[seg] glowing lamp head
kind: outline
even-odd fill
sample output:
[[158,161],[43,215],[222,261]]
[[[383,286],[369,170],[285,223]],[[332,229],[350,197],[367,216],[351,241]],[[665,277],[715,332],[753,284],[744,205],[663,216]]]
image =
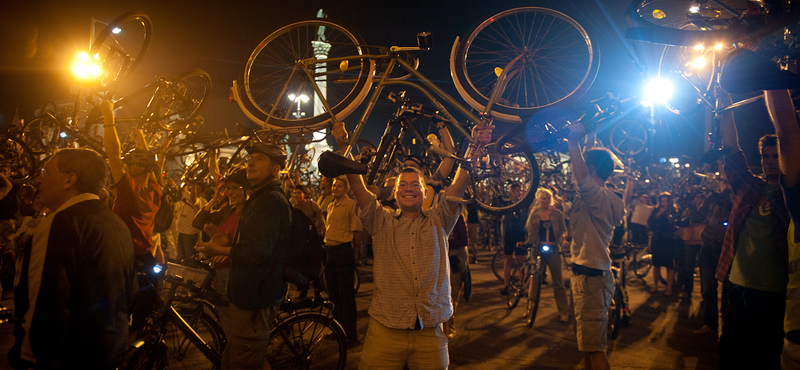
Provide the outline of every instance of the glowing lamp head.
[[542,245],[542,250],[543,252],[547,252],[550,251],[550,247],[546,245],[544,245],[543,247]]
[[153,272],[157,274],[161,273],[163,269],[164,268],[160,265],[154,265],[153,268]]
[[716,44],[714,48],[717,50],[722,50],[723,46],[723,44],[721,43],[717,43],[719,44]]
[[696,6],[690,6],[689,11],[691,13],[698,13],[700,10],[699,6],[694,5]]
[[114,34],[119,34],[123,31],[118,27],[114,27],[116,28],[113,28],[111,32]]
[[704,67],[706,63],[705,58],[702,56],[697,56],[690,64],[691,66],[696,69],[700,69]]
[[694,50],[699,51],[704,49],[704,45],[702,44],[696,44],[693,48]]
[[96,54],[92,60],[87,53],[78,53],[76,60],[73,64],[71,70],[73,75],[78,81],[91,83],[97,81],[102,74],[102,70],[101,66],[97,60],[100,57]]
[[60,132],[59,136],[62,138],[66,138],[67,137],[67,133],[65,132]]
[[645,88],[644,95],[645,100],[656,103],[654,102],[662,103],[669,99],[673,93],[674,89],[672,85],[669,81],[662,79],[654,79],[649,82]]

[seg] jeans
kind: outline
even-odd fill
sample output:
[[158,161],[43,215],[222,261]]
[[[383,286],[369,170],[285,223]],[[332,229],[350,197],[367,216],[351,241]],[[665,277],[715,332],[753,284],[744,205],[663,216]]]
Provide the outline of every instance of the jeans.
[[700,248],[699,256],[699,260],[701,279],[701,290],[703,301],[703,323],[712,329],[717,330],[719,326],[718,289],[718,282],[715,276],[721,250],[721,246],[704,246]]
[[177,251],[177,256],[178,260],[183,260],[188,258],[192,256],[195,252],[194,247],[198,239],[199,233],[195,234],[183,234],[178,234]]
[[764,291],[742,287],[729,282],[728,293],[723,301],[723,324],[719,344],[719,352],[720,358],[719,369],[780,369],[781,352],[784,344],[783,322],[786,303],[784,294]]
[[347,243],[330,247],[326,247],[327,253],[327,263],[324,270],[327,291],[330,299],[334,304],[334,317],[343,327],[347,335],[348,341],[352,341],[356,340],[357,327],[357,311],[354,284],[355,259],[352,243]]

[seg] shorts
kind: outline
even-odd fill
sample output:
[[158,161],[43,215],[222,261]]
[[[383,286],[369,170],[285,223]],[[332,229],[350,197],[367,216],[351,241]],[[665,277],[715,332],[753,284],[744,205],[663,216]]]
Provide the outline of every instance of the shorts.
[[517,235],[509,235],[507,234],[504,241],[504,254],[507,256],[515,255],[518,256],[527,256],[527,248],[522,248],[516,247],[517,242],[525,242],[525,234]]
[[575,316],[577,324],[577,339],[579,351],[584,352],[601,352],[605,351],[608,329],[608,310],[613,298],[614,288],[614,280],[610,272],[604,272],[602,276],[573,275],[571,287],[573,293]]

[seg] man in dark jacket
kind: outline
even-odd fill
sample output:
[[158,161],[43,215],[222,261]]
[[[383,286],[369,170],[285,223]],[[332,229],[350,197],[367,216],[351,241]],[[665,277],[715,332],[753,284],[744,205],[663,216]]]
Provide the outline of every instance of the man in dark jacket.
[[124,223],[98,197],[106,178],[106,163],[99,154],[89,149],[66,149],[56,153],[47,163],[37,179],[40,203],[53,211],[38,223],[31,238],[23,241],[22,267],[15,290],[15,315],[24,321],[15,326],[16,343],[9,354],[10,361],[15,368],[59,369],[116,369],[123,359],[127,343],[129,313],[128,308],[135,291],[134,274],[134,250],[131,235]]
[[256,142],[245,147],[247,154],[246,176],[250,184],[250,193],[241,213],[230,252],[231,264],[227,295],[230,302],[230,329],[227,346],[223,355],[222,369],[262,369],[266,361],[266,349],[270,329],[287,289],[284,274],[291,236],[291,206],[280,187],[279,172],[285,167],[286,153],[282,146]]

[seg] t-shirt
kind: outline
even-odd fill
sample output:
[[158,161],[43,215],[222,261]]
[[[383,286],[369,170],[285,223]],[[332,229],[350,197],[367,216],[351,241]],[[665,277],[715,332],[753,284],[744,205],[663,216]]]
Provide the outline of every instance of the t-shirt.
[[179,212],[177,222],[177,227],[178,233],[192,235],[196,234],[200,231],[192,226],[192,221],[199,210],[205,206],[208,202],[201,197],[197,197],[194,203],[191,203],[190,197],[188,193],[184,192],[184,197],[179,203]]
[[571,254],[575,264],[591,268],[610,271],[611,261],[608,251],[608,247],[614,228],[621,223],[626,212],[623,200],[607,187],[598,185],[590,176],[577,183],[578,191],[570,219],[572,227],[573,239],[571,245]]
[[732,283],[748,288],[778,293],[785,293],[788,277],[788,266],[784,263],[776,244],[776,237],[785,237],[774,235],[773,222],[769,199],[782,195],[778,184],[766,184],[765,189],[767,193],[766,198],[755,207],[751,211],[747,216],[741,229],[736,244],[736,250],[729,278]]
[[643,204],[636,204],[633,213],[631,217],[631,223],[642,225],[646,226],[648,224],[648,220],[651,214],[656,207],[642,203]]
[[147,187],[143,187],[134,181],[129,173],[125,173],[120,181],[116,184],[117,192],[113,209],[114,213],[118,215],[128,227],[133,238],[135,255],[140,256],[153,251],[152,237],[155,216],[160,205],[161,188],[157,183],[150,181]]

